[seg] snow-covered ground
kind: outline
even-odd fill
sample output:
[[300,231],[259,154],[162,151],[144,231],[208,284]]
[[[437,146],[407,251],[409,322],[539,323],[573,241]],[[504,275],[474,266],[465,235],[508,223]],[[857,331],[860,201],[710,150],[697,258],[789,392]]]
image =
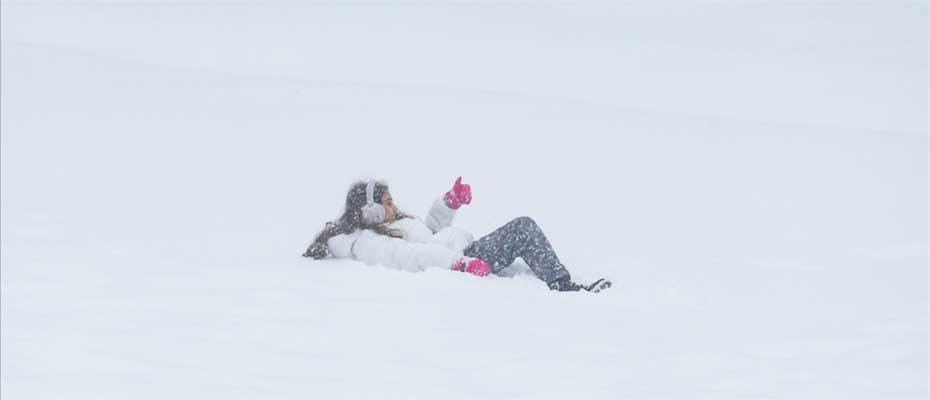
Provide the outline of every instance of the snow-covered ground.
[[[926,1],[794,2],[743,1],[515,2],[409,2],[177,1],[2,2],[0,8],[0,213],[0,334],[0,395],[3,399],[342,398],[920,399],[928,396],[928,6]],[[481,278],[438,270],[414,274],[346,261],[313,261],[299,257],[322,223],[337,216],[350,182],[366,175],[387,179],[401,208],[419,214],[461,174],[473,186],[475,201],[460,212],[455,223],[479,236],[520,215],[535,217],[577,278],[611,277],[619,285],[599,295],[552,293],[521,266],[510,277]]]

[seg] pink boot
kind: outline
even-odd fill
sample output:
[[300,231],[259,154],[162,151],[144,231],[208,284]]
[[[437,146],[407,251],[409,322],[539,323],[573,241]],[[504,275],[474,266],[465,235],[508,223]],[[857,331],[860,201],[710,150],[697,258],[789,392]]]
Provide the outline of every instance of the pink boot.
[[451,268],[456,271],[463,271],[479,276],[487,276],[490,272],[490,266],[485,261],[478,259],[467,257],[463,257]]

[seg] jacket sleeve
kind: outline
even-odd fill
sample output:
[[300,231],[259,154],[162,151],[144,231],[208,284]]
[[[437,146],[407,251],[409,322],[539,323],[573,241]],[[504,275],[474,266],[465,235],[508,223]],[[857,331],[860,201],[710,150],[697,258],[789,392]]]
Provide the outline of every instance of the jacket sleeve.
[[331,255],[335,258],[353,258],[352,249],[355,242],[359,236],[361,232],[355,232],[351,234],[343,234],[337,235],[327,240],[327,245]]
[[459,228],[450,226],[442,229],[433,236],[431,242],[436,243],[456,251],[464,251],[474,240],[473,235],[469,232]]
[[450,269],[456,261],[463,256],[461,251],[457,251],[435,243],[415,243],[374,233],[369,231],[364,231],[356,240],[352,252],[355,258],[369,265],[379,264],[390,268],[411,271],[421,271],[432,267]]
[[425,221],[427,226],[433,233],[437,233],[443,229],[451,226],[456,212],[456,210],[449,208],[445,203],[442,197],[438,197],[434,202],[429,211]]

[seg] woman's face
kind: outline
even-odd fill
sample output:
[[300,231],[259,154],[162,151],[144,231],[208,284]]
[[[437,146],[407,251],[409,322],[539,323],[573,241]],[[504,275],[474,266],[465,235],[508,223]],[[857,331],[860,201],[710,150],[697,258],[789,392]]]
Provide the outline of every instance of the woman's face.
[[385,192],[382,197],[382,204],[385,210],[385,223],[391,223],[395,221],[397,214],[397,209],[393,202],[393,198],[389,192]]

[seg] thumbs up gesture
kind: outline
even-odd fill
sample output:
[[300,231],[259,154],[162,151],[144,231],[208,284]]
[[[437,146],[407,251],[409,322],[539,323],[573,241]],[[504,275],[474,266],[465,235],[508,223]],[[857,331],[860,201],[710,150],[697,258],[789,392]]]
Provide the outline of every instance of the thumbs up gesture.
[[461,183],[462,178],[458,177],[455,182],[453,188],[449,191],[445,193],[444,200],[447,206],[456,210],[463,204],[470,204],[472,199],[471,189],[470,185]]

